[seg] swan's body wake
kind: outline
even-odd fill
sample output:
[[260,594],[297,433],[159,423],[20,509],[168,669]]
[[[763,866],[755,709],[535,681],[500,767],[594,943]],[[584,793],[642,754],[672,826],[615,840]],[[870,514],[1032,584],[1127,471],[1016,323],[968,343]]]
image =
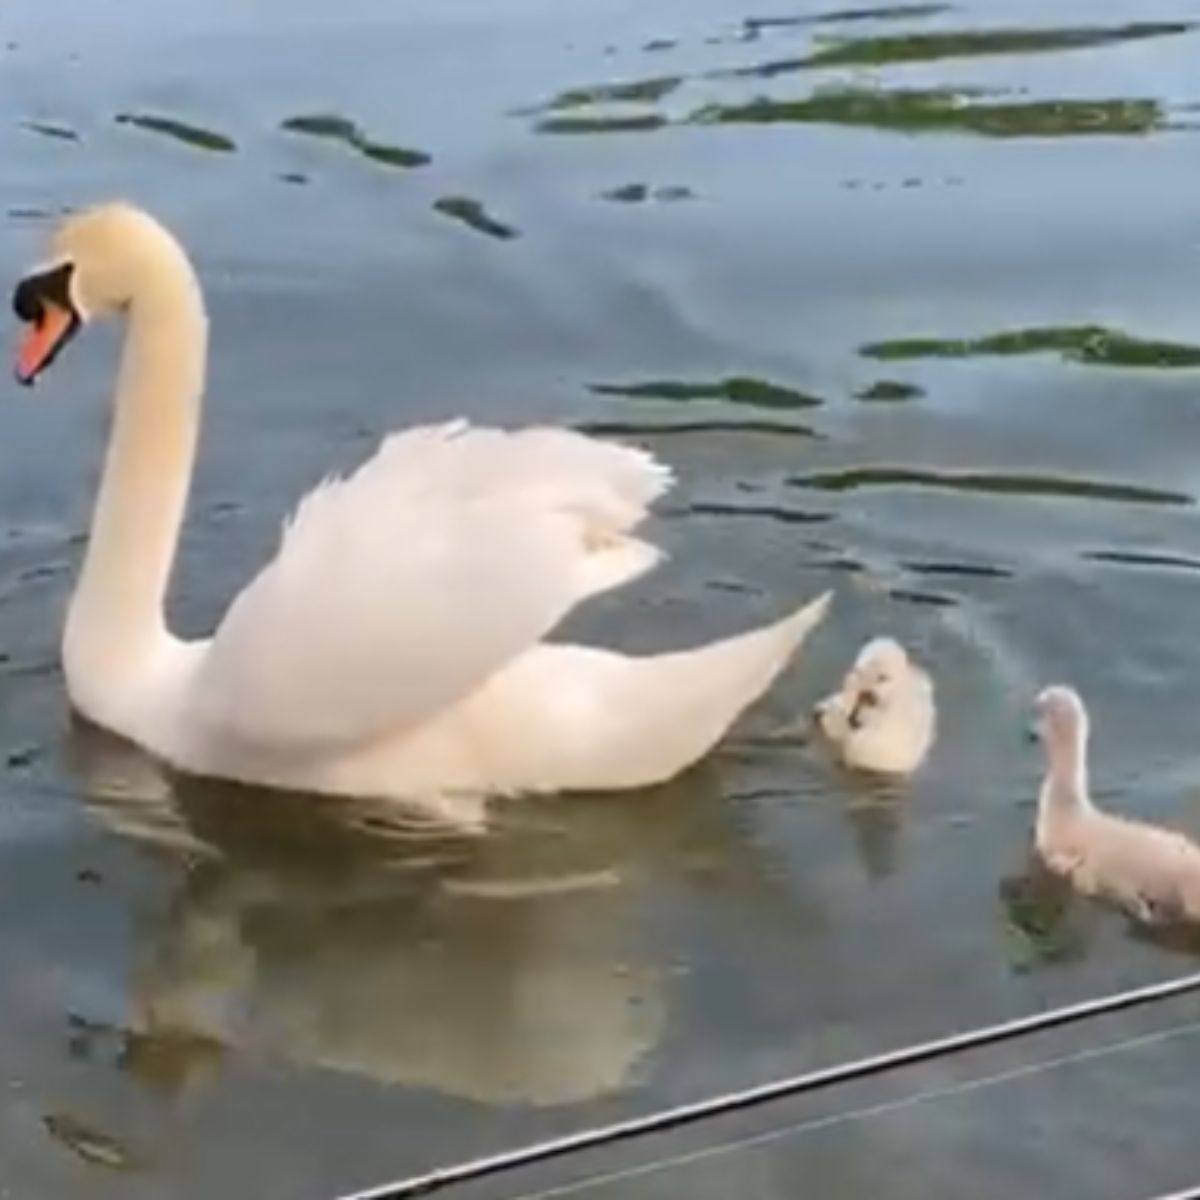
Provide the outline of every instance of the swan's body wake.
[[164,602],[190,486],[206,366],[207,324],[200,287],[183,249],[152,217],[126,205],[106,205],[67,219],[55,236],[51,262],[17,286],[13,308],[31,327],[20,351],[17,376],[30,383],[86,320],[113,313],[127,318],[108,452],[84,562],[67,618],[61,650],[70,700],[83,715],[184,771],[285,788],[421,800],[449,793],[492,794],[637,787],[668,779],[705,754],[779,673],[828,607],[828,594],[768,627],[681,652],[638,657],[544,640],[577,603],[645,574],[660,554],[634,532],[671,481],[669,471],[646,452],[559,428],[491,429],[455,422],[396,433],[353,475],[325,482],[301,501],[272,560],[235,599],[211,640],[183,641],[165,627]]

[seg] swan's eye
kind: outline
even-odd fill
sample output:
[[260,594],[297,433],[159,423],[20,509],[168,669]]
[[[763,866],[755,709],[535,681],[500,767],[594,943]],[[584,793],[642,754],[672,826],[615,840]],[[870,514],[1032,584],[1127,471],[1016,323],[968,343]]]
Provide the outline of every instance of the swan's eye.
[[74,266],[72,262],[62,262],[52,268],[28,276],[19,281],[13,292],[12,305],[15,315],[24,323],[35,323],[43,319],[47,302],[69,312],[75,312],[70,287]]
[[25,323],[37,323],[43,316],[43,306],[37,291],[35,278],[27,278],[20,281],[14,291],[12,301],[13,310],[18,319]]

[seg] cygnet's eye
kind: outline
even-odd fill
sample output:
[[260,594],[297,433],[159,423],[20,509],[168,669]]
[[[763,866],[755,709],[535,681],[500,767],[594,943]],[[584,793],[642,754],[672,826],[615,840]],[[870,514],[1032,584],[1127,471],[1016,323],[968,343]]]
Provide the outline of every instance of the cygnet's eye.
[[861,691],[858,695],[848,716],[848,723],[853,730],[861,727],[866,713],[879,706],[879,697],[873,690],[868,688]]

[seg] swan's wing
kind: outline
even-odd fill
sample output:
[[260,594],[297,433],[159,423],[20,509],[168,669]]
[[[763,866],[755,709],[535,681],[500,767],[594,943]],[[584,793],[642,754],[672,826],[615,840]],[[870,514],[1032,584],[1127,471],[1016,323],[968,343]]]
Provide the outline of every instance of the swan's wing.
[[496,669],[547,634],[581,598],[638,576],[659,560],[657,550],[628,535],[671,481],[670,472],[647,453],[564,429],[532,428],[509,432],[456,422],[394,434],[354,475],[324,483],[302,500],[273,559],[236,599],[217,631],[196,679],[197,719],[215,734],[268,750],[333,754],[424,721],[471,691]]

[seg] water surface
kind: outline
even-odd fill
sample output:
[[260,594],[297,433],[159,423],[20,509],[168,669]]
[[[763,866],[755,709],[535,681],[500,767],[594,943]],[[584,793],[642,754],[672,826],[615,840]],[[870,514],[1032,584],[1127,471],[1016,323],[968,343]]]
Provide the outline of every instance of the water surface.
[[[40,1197],[323,1197],[433,1165],[1190,969],[1195,956],[1130,934],[1119,919],[1033,887],[1026,858],[1039,765],[1025,725],[1036,687],[1063,678],[1080,686],[1094,708],[1096,789],[1110,805],[1200,831],[1200,642],[1192,638],[1200,558],[1200,230],[1196,184],[1200,4],[1192,0],[874,6],[590,3],[295,3],[269,12],[227,0],[183,10],[139,0],[65,0],[54,11],[21,0],[5,9],[0,147],[8,172],[0,266],[15,279],[62,211],[117,194],[151,207],[184,236],[202,274],[214,327],[207,431],[171,611],[181,630],[206,631],[270,548],[289,506],[328,470],[354,464],[392,427],[461,413],[483,421],[563,421],[654,447],[680,475],[653,528],[671,558],[655,575],[578,613],[568,632],[635,650],[676,647],[752,625],[834,586],[835,614],[740,736],[690,775],[650,794],[506,804],[482,839],[397,827],[394,813],[169,780],[136,753],[68,720],[56,652],[61,615],[86,531],[116,347],[111,333],[89,333],[32,395],[10,386],[0,447],[0,759],[6,774],[0,825],[0,1150],[9,1191]],[[718,1166],[595,1185],[602,1193],[788,1196],[808,1177],[827,1195],[876,1194],[901,1173],[912,1196],[1045,1192],[1050,1136],[1080,1161],[1114,1125],[1155,1152],[1106,1155],[1086,1176],[1055,1175],[1060,1194],[1130,1196],[1190,1183],[1194,1048],[1183,1036],[1082,1064],[768,1143]],[[879,789],[845,777],[802,737],[777,735],[829,688],[863,639],[884,630],[906,639],[938,678],[943,731],[927,770],[909,786]],[[996,1056],[985,1075],[1060,1053],[1048,1045]],[[828,1113],[881,1102],[867,1094],[828,1099]]]

